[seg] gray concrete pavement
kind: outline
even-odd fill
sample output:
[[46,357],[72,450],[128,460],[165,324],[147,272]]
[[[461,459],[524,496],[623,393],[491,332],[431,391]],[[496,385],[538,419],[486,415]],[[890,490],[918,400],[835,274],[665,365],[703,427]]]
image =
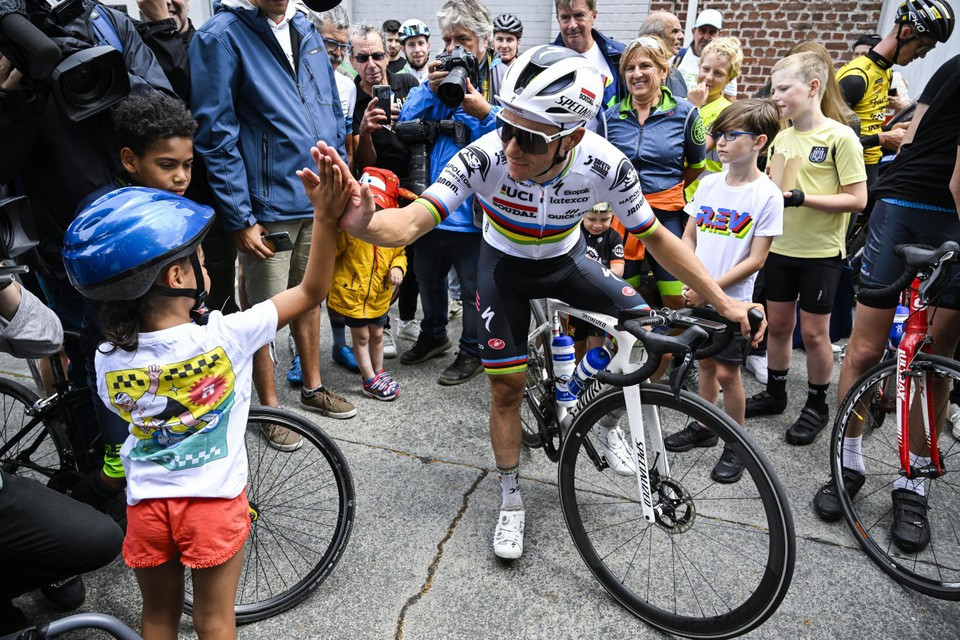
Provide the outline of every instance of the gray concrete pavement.
[[[281,383],[283,407],[311,417],[338,442],[351,465],[357,494],[356,526],[341,563],[313,596],[297,607],[275,618],[240,628],[242,639],[323,638],[657,638],[663,636],[620,608],[596,582],[574,548],[560,512],[555,467],[540,451],[523,453],[524,501],[528,513],[524,558],[508,566],[493,557],[491,542],[500,493],[487,436],[488,394],[483,376],[455,388],[435,384],[454,353],[415,367],[388,360],[387,367],[404,389],[394,404],[361,398],[359,380],[330,361],[328,339],[322,348],[325,383],[358,404],[359,416],[342,422],[300,412],[295,391]],[[798,353],[789,383],[791,402],[785,417],[750,420],[747,427],[775,465],[791,501],[797,536],[796,573],[788,596],[771,619],[748,637],[830,639],[871,637],[936,638],[957,637],[958,605],[931,599],[903,589],[880,572],[859,549],[843,523],[823,524],[810,508],[811,496],[828,474],[828,441],[823,435],[810,447],[794,448],[783,441],[783,430],[796,416],[804,396],[803,353]],[[140,597],[132,573],[118,562],[86,578],[88,597],[82,610],[107,612],[137,627]],[[47,620],[61,615],[40,595],[31,593],[17,602],[30,615]],[[26,375],[24,364],[0,358],[0,375]],[[280,340],[279,380],[287,362],[286,339]],[[181,637],[194,637],[190,619],[183,618]],[[761,388],[747,375],[748,395]],[[452,321],[451,335],[459,336],[459,320]],[[411,344],[400,340],[401,351]]]

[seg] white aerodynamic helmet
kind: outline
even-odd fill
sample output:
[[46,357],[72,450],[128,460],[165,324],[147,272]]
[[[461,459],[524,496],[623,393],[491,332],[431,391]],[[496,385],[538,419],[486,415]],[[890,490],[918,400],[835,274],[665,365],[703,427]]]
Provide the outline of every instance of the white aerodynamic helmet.
[[568,48],[551,45],[544,45],[529,49],[510,65],[505,75],[498,99],[505,109],[520,116],[542,123],[554,125],[566,129],[571,125],[577,127],[595,119],[601,107],[604,86],[601,74],[585,57]]

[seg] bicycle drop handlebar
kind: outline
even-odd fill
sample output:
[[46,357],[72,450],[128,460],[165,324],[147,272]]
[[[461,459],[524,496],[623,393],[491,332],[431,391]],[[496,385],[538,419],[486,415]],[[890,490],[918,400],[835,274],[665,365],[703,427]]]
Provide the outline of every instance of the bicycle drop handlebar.
[[894,249],[894,254],[903,259],[905,266],[905,271],[896,281],[886,287],[878,288],[869,288],[861,286],[857,296],[863,302],[880,301],[892,295],[899,293],[909,286],[913,279],[922,271],[934,270],[921,288],[921,301],[925,303],[929,302],[929,292],[941,282],[942,276],[947,275],[946,266],[957,261],[960,256],[960,245],[954,241],[946,241],[937,249],[922,245],[911,245],[905,244],[897,245]]
[[71,616],[9,635],[0,636],[0,640],[15,640],[20,637],[41,640],[49,638],[56,638],[70,631],[86,629],[99,629],[105,631],[118,640],[143,640],[140,636],[114,617],[105,614],[93,613],[83,613]]
[[[630,333],[643,343],[648,357],[643,366],[631,373],[618,374],[607,371],[598,372],[597,379],[602,383],[620,387],[633,386],[646,380],[657,370],[664,355],[693,353],[695,358],[700,359],[711,357],[724,350],[731,342],[736,332],[740,330],[739,324],[726,319],[712,309],[699,308],[679,310],[663,310],[651,313],[647,316],[624,321],[616,328]],[[671,336],[644,330],[649,326],[687,326],[679,336]],[[755,308],[748,313],[752,334],[756,334],[763,320],[763,315]]]

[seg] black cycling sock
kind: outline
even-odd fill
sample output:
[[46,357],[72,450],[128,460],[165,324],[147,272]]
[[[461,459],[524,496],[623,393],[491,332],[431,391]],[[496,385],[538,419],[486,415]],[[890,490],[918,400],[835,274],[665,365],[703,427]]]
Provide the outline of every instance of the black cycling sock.
[[828,411],[827,399],[826,399],[829,383],[820,385],[808,383],[808,395],[805,406],[813,409],[822,415],[826,415]]
[[775,370],[768,367],[768,374],[767,391],[772,397],[781,398],[786,396],[786,385],[788,369],[782,370]]

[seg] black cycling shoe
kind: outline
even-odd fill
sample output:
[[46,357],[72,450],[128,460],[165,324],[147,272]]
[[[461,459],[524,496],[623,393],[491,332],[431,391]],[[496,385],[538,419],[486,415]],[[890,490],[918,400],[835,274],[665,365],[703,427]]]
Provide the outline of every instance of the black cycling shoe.
[[711,477],[715,482],[722,483],[734,483],[741,479],[744,469],[744,465],[735,452],[730,447],[724,447],[723,451],[719,460],[714,467],[711,473]]
[[778,415],[783,413],[787,406],[787,397],[786,393],[781,399],[773,396],[765,390],[746,399],[745,416],[747,418],[768,415]]
[[696,422],[691,422],[684,429],[665,438],[664,443],[666,450],[673,452],[684,452],[696,447],[711,447],[717,444],[718,440],[718,436],[710,430],[699,427]]
[[829,413],[822,414],[810,407],[805,406],[801,410],[800,416],[785,432],[786,441],[791,444],[800,446],[812,444],[819,433],[827,424],[829,420]]
[[85,601],[85,586],[81,576],[74,576],[64,580],[47,586],[41,587],[41,591],[46,598],[64,610],[74,610],[80,607]]
[[907,489],[896,489],[892,491],[893,509],[893,519],[891,527],[891,533],[894,543],[902,550],[908,553],[919,553],[927,547],[930,541],[930,528],[927,518],[927,498]]
[[[815,495],[813,502],[814,510],[820,519],[827,522],[833,522],[839,520],[843,517],[843,511],[835,483],[832,479],[821,487]],[[865,481],[865,476],[855,470],[844,467],[842,473],[845,488],[850,499],[854,498],[862,487]]]

